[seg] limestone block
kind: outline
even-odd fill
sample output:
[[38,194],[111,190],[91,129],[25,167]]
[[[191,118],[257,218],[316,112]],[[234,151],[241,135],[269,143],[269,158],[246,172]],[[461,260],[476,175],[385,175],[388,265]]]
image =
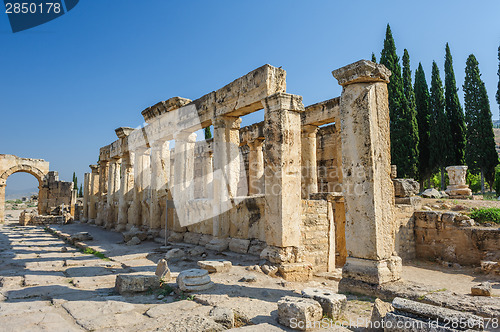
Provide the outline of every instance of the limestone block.
[[168,242],[182,242],[184,237],[184,233],[172,232],[171,231],[167,239]]
[[443,196],[440,193],[440,192],[433,188],[431,188],[426,190],[422,193],[422,197],[427,198],[440,198]]
[[371,330],[374,331],[383,331],[382,322],[386,315],[390,312],[394,310],[393,306],[389,303],[383,301],[378,298],[377,298],[372,309],[371,318]]
[[135,274],[121,274],[116,277],[115,288],[120,294],[135,293],[144,292],[153,289],[159,288],[160,284],[159,278],[155,275],[149,275],[141,273]]
[[257,240],[251,240],[250,243],[250,245],[248,249],[248,253],[252,255],[259,256],[266,246],[267,246],[265,242]]
[[322,318],[322,309],[319,303],[312,299],[287,296],[282,298],[278,302],[278,319],[280,324],[299,330],[306,330],[313,326],[314,322],[320,321]]
[[392,179],[394,185],[395,195],[397,197],[408,197],[416,195],[419,191],[420,186],[418,182],[412,179]]
[[229,245],[229,249],[234,252],[239,253],[247,253],[250,245],[250,240],[242,239],[238,239],[234,238],[230,240]]
[[176,248],[169,250],[165,255],[164,259],[168,261],[171,260],[181,259],[187,256],[186,255],[186,254],[182,249]]
[[224,239],[213,238],[209,243],[205,245],[206,248],[210,250],[218,251],[219,252],[223,251],[227,249],[229,245],[229,239],[224,238]]
[[391,281],[400,279],[402,272],[402,259],[398,256],[393,256],[388,259],[376,261],[372,260],[349,257],[347,258],[346,263],[343,268],[343,278],[349,278],[359,280],[371,284],[380,284]]
[[88,241],[93,240],[93,237],[87,232],[81,232],[74,234],[71,236],[71,240],[74,242],[81,241]]
[[201,246],[204,246],[212,241],[213,237],[212,235],[204,234],[202,234],[199,240],[199,243],[197,243]]
[[227,272],[231,269],[232,265],[233,264],[229,261],[217,260],[207,260],[203,261],[198,261],[197,263],[200,268],[206,270],[210,273],[220,273]]
[[133,245],[137,245],[141,243],[141,240],[136,236],[132,237],[127,243],[126,241],[126,245],[132,246]]
[[162,279],[166,281],[170,279],[170,270],[168,266],[167,260],[161,258],[157,265],[156,272],[155,270],[155,275],[160,279]]
[[211,309],[209,313],[209,316],[213,318],[214,321],[222,325],[226,328],[231,330],[234,326],[235,319],[234,318],[234,313],[232,309],[230,308],[220,307],[216,306]]
[[491,296],[492,287],[490,283],[489,282],[485,282],[478,285],[473,286],[471,289],[471,294],[475,296]]
[[309,281],[312,277],[312,268],[311,264],[307,263],[285,263],[287,264],[282,264],[278,266],[278,272],[281,277],[288,281]]
[[214,285],[209,276],[208,271],[201,269],[191,269],[180,272],[176,280],[178,285],[181,290],[186,292],[199,291],[206,290],[212,288]]
[[311,298],[318,302],[321,306],[323,310],[323,316],[325,315],[330,318],[339,319],[341,315],[345,309],[347,304],[347,300],[346,296],[342,294],[338,294],[333,290],[317,288],[307,288],[301,291],[303,297],[307,298]]
[[185,243],[193,244],[198,245],[200,241],[201,235],[202,234],[191,232],[186,232],[185,234],[184,232],[184,237],[183,239]]

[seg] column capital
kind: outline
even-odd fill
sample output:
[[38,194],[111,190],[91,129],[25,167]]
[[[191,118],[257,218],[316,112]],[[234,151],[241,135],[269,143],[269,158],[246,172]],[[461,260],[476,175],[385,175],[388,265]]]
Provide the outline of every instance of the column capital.
[[99,165],[89,165],[89,166],[91,169],[92,173],[98,173],[99,169]]
[[175,141],[180,141],[188,143],[195,143],[196,141],[196,137],[197,137],[196,133],[185,131],[180,131],[176,133],[175,132],[174,137]]
[[260,138],[252,138],[254,139],[249,139],[247,142],[248,147],[249,145],[250,150],[255,151],[260,149],[261,150],[264,144],[264,139]]
[[226,116],[217,116],[213,121],[214,128],[227,128],[236,130],[237,129],[239,130],[242,121],[240,117]]
[[389,83],[389,78],[392,72],[383,65],[379,64],[366,60],[361,60],[341,68],[332,71],[332,75],[338,80],[339,85],[344,86],[355,83],[359,83],[380,82]]
[[319,129],[319,127],[314,125],[305,125],[303,126],[302,127],[302,133],[303,137],[304,135],[308,137],[315,138],[317,133]]
[[303,106],[302,96],[290,94],[282,92],[280,92],[265,98],[262,102],[264,107],[267,111],[271,111],[284,110],[301,112],[305,111],[304,104]]

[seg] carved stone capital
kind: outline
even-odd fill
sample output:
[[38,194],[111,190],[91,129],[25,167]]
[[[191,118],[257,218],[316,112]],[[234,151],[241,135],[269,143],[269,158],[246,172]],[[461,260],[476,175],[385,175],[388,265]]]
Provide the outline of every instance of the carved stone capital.
[[390,70],[383,65],[379,64],[366,60],[361,60],[341,68],[337,69],[332,72],[333,76],[338,80],[339,85],[346,86],[350,84],[357,83],[382,82],[389,83],[389,78],[391,74]]
[[282,92],[279,92],[264,99],[262,102],[265,109],[270,112],[280,110],[284,110],[301,112],[305,111],[304,104],[303,106],[302,96],[290,94]]

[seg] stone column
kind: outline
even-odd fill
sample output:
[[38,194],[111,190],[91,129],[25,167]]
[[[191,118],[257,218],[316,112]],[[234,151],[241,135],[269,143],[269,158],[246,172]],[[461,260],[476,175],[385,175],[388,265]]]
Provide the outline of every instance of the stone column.
[[316,139],[318,128],[317,126],[307,125],[302,127],[301,146],[302,152],[301,150],[302,184],[302,199],[308,199],[310,194],[318,192],[317,160],[316,153],[317,149]]
[[164,169],[164,163],[168,163],[168,170],[170,167],[170,156],[165,155],[165,151],[169,151],[169,142],[158,141],[154,143],[151,149],[151,193],[150,216],[150,223],[149,227],[154,230],[160,230],[162,227],[162,210],[160,202],[161,192],[165,187],[167,183],[167,175]]
[[89,209],[90,189],[90,180],[91,174],[89,173],[85,173],[84,176],[84,186],[83,191],[84,189],[83,206],[83,213],[82,222],[87,222],[89,218],[89,213],[88,209]]
[[142,208],[141,217],[141,225],[146,228],[149,228],[150,225],[149,220],[150,214],[151,192],[151,149],[147,149],[144,153],[141,159],[142,163],[142,174],[141,185],[142,189],[141,198]]
[[202,197],[204,198],[211,199],[213,196],[213,151],[206,151],[203,156],[203,165],[202,176],[204,180],[202,184]]
[[266,98],[263,102],[265,109],[265,125],[264,129],[265,143],[265,189],[266,193],[265,222],[266,241],[268,245],[279,247],[299,246],[301,241],[301,219],[302,215],[301,192],[301,114],[304,110],[302,97],[285,93],[278,93]]
[[348,255],[343,271],[342,287],[346,287],[353,282],[364,282],[370,284],[379,284],[400,279],[401,269],[401,258],[395,254],[394,189],[391,177],[390,132],[387,84],[389,81],[390,71],[382,65],[364,60],[355,63],[334,71],[333,75],[343,87],[340,103],[341,137],[342,141],[343,192],[345,201],[346,219],[346,244]]
[[105,218],[105,222],[106,228],[110,228],[114,223],[114,219],[115,217],[113,212],[114,210],[114,205],[113,200],[116,188],[116,184],[115,182],[117,170],[117,160],[113,158],[109,164],[108,185],[107,183],[108,189],[106,196],[106,210],[107,212]]
[[0,184],[0,223],[4,223],[5,221],[5,196],[6,184]]
[[265,193],[264,184],[264,159],[263,150],[264,140],[258,138],[248,142],[249,152],[249,172],[248,176],[249,178],[248,189],[249,187],[248,194],[249,196],[263,194]]
[[141,225],[141,217],[142,205],[141,201],[142,183],[142,161],[144,150],[137,150],[132,153],[131,158],[133,158],[133,171],[134,177],[132,195],[132,200],[131,205],[128,212],[128,224],[127,228]]
[[90,179],[89,202],[89,220],[96,220],[97,216],[97,210],[99,187],[99,165],[90,165],[91,171]]
[[130,203],[133,199],[133,195],[132,191],[134,187],[134,167],[133,160],[134,158],[133,153],[128,153],[122,156],[121,170],[120,168],[121,175],[120,177],[121,179],[118,203],[118,210],[117,231],[125,231],[128,220],[128,211]]
[[108,210],[107,207],[108,178],[109,176],[109,161],[105,160],[101,160],[99,163],[99,188],[97,213],[96,224],[99,225],[103,225],[106,219],[106,215]]
[[187,203],[194,198],[194,183],[193,179],[194,175],[194,150],[196,139],[196,134],[182,131],[175,134],[175,155],[174,160],[175,166],[173,195],[177,216],[173,226],[173,231],[178,232],[184,231],[183,227],[188,225]]
[[[213,153],[214,170],[213,185],[214,210],[213,225],[213,236],[217,238],[228,238],[230,223],[228,214],[226,212],[232,208],[232,200],[236,195],[238,184],[240,177],[240,155],[239,151],[240,139],[239,131],[241,123],[241,119],[237,117],[222,116],[215,119],[214,124]],[[217,248],[222,249],[226,244]],[[215,240],[213,244],[217,245]]]
[[448,173],[449,179],[449,185],[447,186],[446,193],[452,198],[467,198],[471,197],[472,193],[471,189],[470,189],[466,182],[466,177],[468,166],[450,166],[445,168]]

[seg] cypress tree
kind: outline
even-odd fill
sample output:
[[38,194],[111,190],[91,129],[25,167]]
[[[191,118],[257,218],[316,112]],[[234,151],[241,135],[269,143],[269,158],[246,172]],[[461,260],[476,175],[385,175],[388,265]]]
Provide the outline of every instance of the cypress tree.
[[83,197],[83,188],[81,184],[80,185],[78,196],[80,197]]
[[430,163],[433,170],[437,169],[441,171],[441,190],[445,190],[445,185],[444,168],[449,164],[449,152],[451,148],[451,137],[448,119],[445,112],[445,103],[442,82],[440,78],[439,69],[435,61],[433,61],[431,86],[430,91],[430,108],[431,112],[430,129]]
[[78,182],[77,177],[74,171],[73,174],[73,181],[72,181],[74,184],[73,188],[74,190],[78,190]]
[[477,60],[472,53],[467,59],[465,72],[466,74],[463,88],[464,92],[465,110],[465,119],[467,127],[466,161],[472,173],[481,172],[481,189],[484,194],[484,178],[491,186],[494,180],[494,169],[498,162],[498,156],[496,152],[490,106],[484,82],[481,79]]
[[497,75],[498,75],[499,79],[498,83],[498,87],[496,95],[496,99],[500,109],[500,47],[499,45],[498,51],[499,67]]
[[432,169],[430,163],[430,121],[431,117],[430,110],[430,99],[428,87],[426,80],[424,71],[421,63],[420,62],[415,74],[415,82],[414,87],[418,126],[419,141],[418,148],[419,153],[418,166],[418,177],[420,181],[422,190],[424,187],[424,180],[429,178],[429,188],[430,186],[430,177],[432,173]]
[[384,47],[381,53],[380,62],[392,72],[388,86],[388,96],[390,116],[391,157],[391,163],[397,166],[398,173],[405,177],[409,172],[408,167],[408,156],[407,149],[404,144],[404,137],[406,134],[404,131],[402,122],[404,121],[403,116],[406,106],[406,101],[404,96],[401,72],[401,68],[397,54],[395,44],[389,24],[388,23],[386,31],[386,37],[384,41]]
[[402,143],[406,148],[407,157],[406,168],[406,175],[415,179],[418,175],[418,143],[419,139],[418,132],[418,127],[416,109],[416,102],[412,82],[410,64],[410,59],[408,51],[404,48],[403,63],[403,73],[402,77],[404,94],[406,102],[406,107],[404,110],[402,125],[404,125],[404,130],[406,134]]
[[206,139],[211,139],[212,137],[212,135],[210,127],[205,127],[204,130],[205,139],[208,140]]
[[377,62],[376,59],[376,57],[374,53],[372,51],[372,56],[371,61],[375,63]]
[[449,122],[452,141],[451,140],[450,163],[456,165],[465,165],[465,159],[466,131],[464,115],[458,96],[453,66],[453,62],[452,57],[448,43],[446,44],[445,67],[445,98],[446,112]]

